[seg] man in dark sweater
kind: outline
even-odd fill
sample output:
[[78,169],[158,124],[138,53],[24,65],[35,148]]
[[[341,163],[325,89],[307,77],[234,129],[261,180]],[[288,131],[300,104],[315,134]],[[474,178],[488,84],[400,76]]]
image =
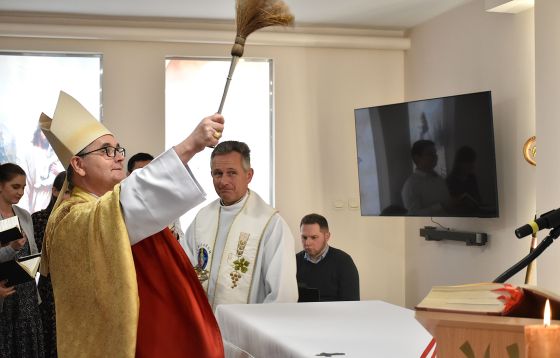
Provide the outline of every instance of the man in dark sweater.
[[359,287],[359,275],[356,267],[351,257],[343,251],[328,245],[330,234],[326,218],[318,214],[310,214],[303,217],[300,224],[301,239],[304,250],[296,254],[297,268],[297,279],[300,292],[300,302],[314,300],[304,296],[309,296],[311,292],[318,290],[318,301],[349,301],[360,300]]

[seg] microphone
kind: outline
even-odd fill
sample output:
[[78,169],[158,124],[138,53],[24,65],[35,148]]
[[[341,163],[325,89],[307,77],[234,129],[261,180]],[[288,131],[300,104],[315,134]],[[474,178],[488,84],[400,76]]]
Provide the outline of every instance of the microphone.
[[515,230],[515,234],[518,238],[522,238],[528,235],[533,234],[543,229],[548,228],[555,228],[560,226],[560,209],[556,209],[550,211],[543,214],[537,219],[527,224],[520,227]]

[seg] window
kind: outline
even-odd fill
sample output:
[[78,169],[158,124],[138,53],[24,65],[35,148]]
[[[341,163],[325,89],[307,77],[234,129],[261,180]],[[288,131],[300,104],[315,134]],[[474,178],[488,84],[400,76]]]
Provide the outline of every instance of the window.
[[[273,155],[272,151],[273,145],[272,121],[273,113],[272,78],[272,60],[240,59],[234,72],[222,113],[226,120],[226,127],[221,140],[235,140],[247,143],[251,150],[251,164],[255,172],[250,188],[259,194],[266,202],[273,205]],[[204,117],[217,112],[221,99],[230,64],[230,59],[185,58],[170,58],[166,61],[165,140],[166,149],[183,140]],[[207,201],[190,211],[181,218],[182,229],[186,229],[200,208],[217,198],[210,174],[210,155],[212,150],[208,148],[196,156],[189,162],[189,166],[197,179],[207,194]]]
[[101,111],[101,55],[95,54],[90,55],[0,52],[0,125],[0,163],[13,162],[19,165],[27,172],[27,183],[25,193],[18,205],[28,210],[32,213],[45,208],[50,201],[52,184],[56,175],[64,169],[38,126],[39,115],[43,112],[52,117],[61,89],[78,99],[94,116],[99,118]]

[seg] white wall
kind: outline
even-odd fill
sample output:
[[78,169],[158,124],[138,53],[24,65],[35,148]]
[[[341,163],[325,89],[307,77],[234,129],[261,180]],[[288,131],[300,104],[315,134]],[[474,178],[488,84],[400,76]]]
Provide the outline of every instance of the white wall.
[[[405,98],[409,100],[488,90],[492,90],[500,212],[500,219],[477,219],[455,218],[437,219],[442,225],[458,230],[489,233],[489,243],[482,247],[468,247],[463,243],[450,241],[430,242],[419,236],[419,229],[425,225],[435,225],[428,219],[406,219],[405,226],[406,305],[410,307],[419,302],[433,285],[470,283],[492,280],[529,252],[529,239],[519,240],[514,236],[514,229],[530,220],[536,212],[536,168],[528,164],[522,156],[522,148],[526,139],[535,134],[534,33],[533,9],[515,15],[484,12],[484,0],[474,0],[413,29],[410,33],[411,45],[405,56]],[[524,283],[524,271],[512,278],[509,282]],[[551,36],[550,41],[557,41],[558,36]]]
[[[535,13],[536,93],[536,122],[538,146],[536,190],[537,208],[539,214],[560,207],[560,187],[557,182],[560,174],[558,138],[560,131],[559,109],[560,89],[560,28],[559,24],[560,14],[560,2],[556,0],[536,0],[535,5]],[[538,274],[538,285],[547,288],[560,293],[560,281],[557,276],[560,271],[560,247],[556,241],[539,257]],[[539,236],[542,240],[549,230],[542,230]]]
[[[404,99],[404,54],[402,50],[323,48],[292,46],[256,46],[247,45],[245,57],[273,58],[275,74],[275,158],[276,206],[292,228],[298,247],[299,221],[302,216],[311,212],[323,213],[330,221],[333,246],[341,248],[352,255],[360,271],[362,299],[380,299],[397,304],[404,304],[404,240],[402,219],[362,218],[358,209],[350,209],[346,203],[343,209],[334,209],[333,202],[339,200],[345,201],[359,199],[353,111],[354,108],[400,101]],[[141,151],[160,153],[164,148],[164,59],[166,55],[183,56],[228,56],[232,45],[200,44],[162,41],[150,34],[149,41],[135,38],[131,40],[87,40],[42,38],[40,20],[32,30],[38,34],[25,38],[8,36],[0,31],[0,50],[25,51],[98,52],[103,54],[103,98],[105,123],[118,137],[129,153]],[[97,24],[107,30],[94,29],[97,34],[131,32],[138,29],[123,29],[108,21]],[[26,31],[29,25],[9,24],[3,27],[0,19],[0,28],[6,31]],[[54,29],[62,36],[68,36],[64,26],[59,25]],[[91,28],[87,27],[82,30],[86,35]]]

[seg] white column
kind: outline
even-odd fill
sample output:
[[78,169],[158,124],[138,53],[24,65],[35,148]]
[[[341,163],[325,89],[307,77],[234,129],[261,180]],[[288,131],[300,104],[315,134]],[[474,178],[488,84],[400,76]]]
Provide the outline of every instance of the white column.
[[[537,171],[536,186],[537,210],[539,214],[560,207],[560,0],[535,0],[535,90],[537,150]],[[560,242],[556,242],[540,256],[538,263],[538,285],[560,292],[560,281],[558,277],[560,273]],[[542,241],[548,230],[542,230],[539,236]]]

